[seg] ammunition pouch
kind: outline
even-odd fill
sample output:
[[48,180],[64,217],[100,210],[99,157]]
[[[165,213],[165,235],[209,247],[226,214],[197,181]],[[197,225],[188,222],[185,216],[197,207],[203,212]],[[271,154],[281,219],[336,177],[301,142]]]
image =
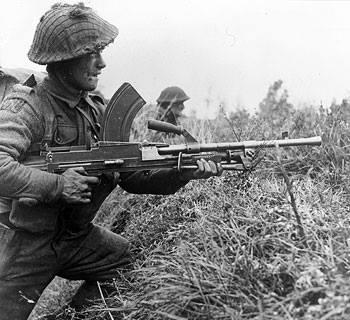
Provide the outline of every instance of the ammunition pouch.
[[12,203],[12,207],[11,211],[9,215],[9,221],[14,227],[31,232],[36,233],[50,232],[55,230],[56,228],[58,216],[61,209],[59,203],[50,205],[42,203],[36,204],[38,205],[30,206],[23,204],[18,201],[14,200]]

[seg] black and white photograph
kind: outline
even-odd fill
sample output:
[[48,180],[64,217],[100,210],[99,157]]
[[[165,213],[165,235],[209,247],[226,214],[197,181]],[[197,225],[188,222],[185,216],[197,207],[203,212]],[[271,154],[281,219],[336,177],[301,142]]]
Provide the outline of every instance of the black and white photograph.
[[76,320],[81,319],[140,320],[344,320],[350,317],[350,0],[147,0],[88,0],[82,1],[62,0],[3,0],[0,12],[0,320]]

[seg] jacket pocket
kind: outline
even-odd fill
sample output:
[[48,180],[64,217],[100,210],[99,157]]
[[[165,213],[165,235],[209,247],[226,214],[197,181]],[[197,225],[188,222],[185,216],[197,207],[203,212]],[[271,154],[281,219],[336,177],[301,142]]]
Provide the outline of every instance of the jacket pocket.
[[76,126],[70,125],[68,124],[58,123],[54,131],[53,136],[53,142],[56,146],[60,146],[71,145],[75,143],[73,142],[77,142],[78,136],[78,130]]

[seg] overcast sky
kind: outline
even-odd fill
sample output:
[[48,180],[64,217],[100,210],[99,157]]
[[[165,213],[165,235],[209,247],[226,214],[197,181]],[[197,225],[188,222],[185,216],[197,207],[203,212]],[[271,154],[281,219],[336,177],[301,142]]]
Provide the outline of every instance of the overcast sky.
[[[120,32],[115,42],[103,52],[107,66],[100,79],[100,89],[109,97],[125,81],[130,82],[148,102],[154,102],[163,88],[172,85],[181,86],[192,99],[186,103],[188,113],[194,109],[202,116],[210,116],[215,113],[220,101],[225,101],[230,108],[244,107],[253,112],[266,94],[268,87],[276,80],[283,79],[283,87],[288,90],[291,102],[297,105],[303,103],[328,106],[334,98],[339,101],[350,96],[350,1],[304,0],[270,0],[252,1],[218,0],[214,1],[202,0],[122,0],[91,0],[84,3],[92,7],[104,18],[117,26]],[[4,67],[22,67],[41,70],[41,67],[29,62],[27,55],[39,17],[56,1],[46,0],[2,0],[0,14],[0,65]],[[206,103],[210,97],[209,109]],[[65,1],[73,4],[78,1]]]

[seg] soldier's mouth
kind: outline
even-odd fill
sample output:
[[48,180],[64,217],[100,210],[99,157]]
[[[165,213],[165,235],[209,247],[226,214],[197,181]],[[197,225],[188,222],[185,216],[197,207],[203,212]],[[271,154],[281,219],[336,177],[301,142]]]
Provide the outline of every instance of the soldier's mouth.
[[100,72],[96,72],[94,73],[89,73],[88,75],[91,77],[97,77],[102,73]]

